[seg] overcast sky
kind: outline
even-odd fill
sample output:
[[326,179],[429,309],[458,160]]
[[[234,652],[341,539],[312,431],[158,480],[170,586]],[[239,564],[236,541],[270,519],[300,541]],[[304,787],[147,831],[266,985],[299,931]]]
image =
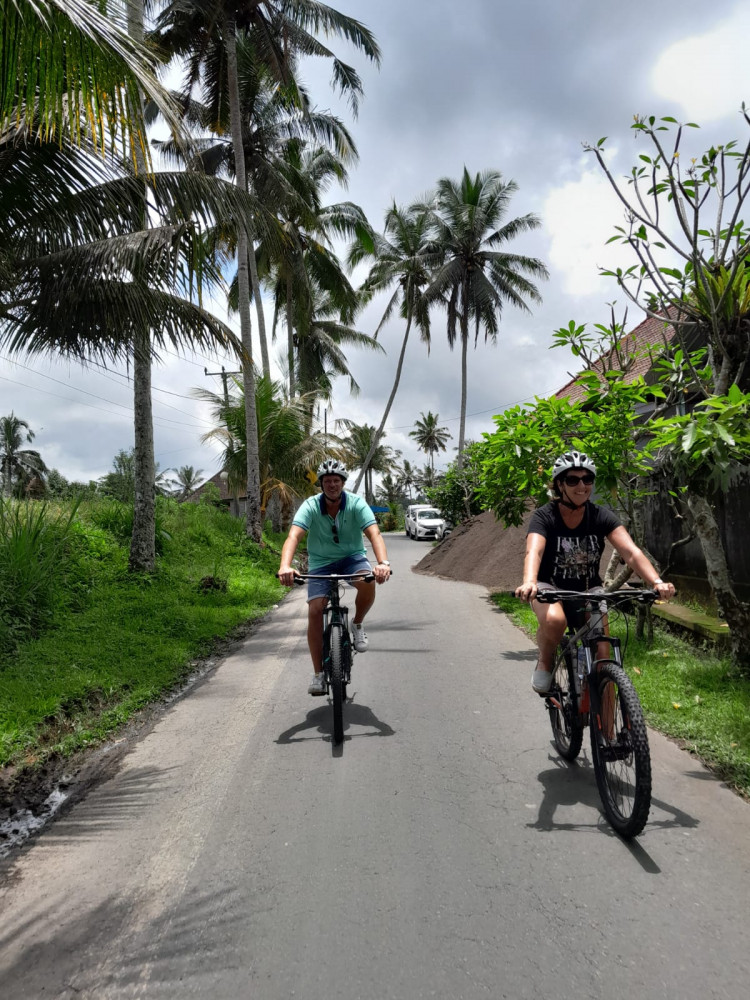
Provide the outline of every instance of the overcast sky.
[[[750,31],[750,6],[746,0],[630,0],[629,4],[583,0],[461,0],[341,0],[333,6],[365,23],[374,32],[384,56],[379,72],[335,39],[330,46],[356,67],[365,81],[365,98],[351,127],[361,155],[346,192],[330,191],[330,201],[348,198],[359,204],[378,228],[391,201],[405,206],[428,191],[440,177],[494,168],[519,185],[509,215],[538,214],[543,226],[513,246],[513,250],[543,259],[551,276],[540,288],[544,301],[531,315],[505,309],[497,344],[469,352],[468,439],[492,429],[492,415],[511,405],[556,391],[575,369],[575,360],[561,349],[549,350],[553,331],[573,319],[586,323],[607,322],[607,304],[618,297],[614,284],[598,275],[598,266],[611,264],[618,250],[604,245],[623,214],[581,143],[606,136],[614,175],[623,176],[646,148],[629,128],[634,114],[668,115],[702,124],[684,150],[699,153],[712,142],[747,138],[739,111],[742,100],[750,101],[750,61],[745,50]],[[35,445],[46,462],[70,479],[89,480],[106,474],[117,451],[133,445],[131,388],[126,373],[52,363],[47,358],[0,357],[0,416],[13,411],[36,431]],[[212,425],[208,411],[189,396],[196,385],[220,391],[220,380],[203,373],[238,367],[231,357],[167,356],[153,373],[156,455],[161,469],[190,464],[211,475],[219,469],[218,450],[198,439]],[[435,313],[431,353],[415,338],[408,347],[405,374],[387,426],[387,443],[421,466],[426,460],[407,435],[422,411],[437,413],[457,444],[460,403],[460,352],[448,350],[443,317]],[[352,399],[346,383],[339,383],[328,416],[329,427],[338,417],[378,425],[393,379],[404,328],[396,317],[380,336],[387,354],[352,351],[348,358],[362,392]],[[328,67],[304,66],[304,76],[316,105],[348,115],[330,91]],[[360,330],[373,333],[386,302],[374,301],[357,322]],[[442,466],[454,455],[450,451],[437,462]]]

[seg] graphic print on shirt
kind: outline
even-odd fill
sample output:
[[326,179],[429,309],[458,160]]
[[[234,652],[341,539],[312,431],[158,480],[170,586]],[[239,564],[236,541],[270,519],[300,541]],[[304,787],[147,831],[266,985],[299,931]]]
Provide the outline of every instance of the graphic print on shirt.
[[587,579],[596,575],[600,557],[598,541],[595,534],[581,537],[558,537],[554,569],[554,577],[559,580],[570,580]]

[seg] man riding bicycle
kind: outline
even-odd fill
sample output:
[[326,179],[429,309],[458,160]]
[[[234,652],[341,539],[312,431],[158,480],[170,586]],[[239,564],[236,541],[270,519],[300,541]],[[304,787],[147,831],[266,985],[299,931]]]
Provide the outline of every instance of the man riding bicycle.
[[[386,583],[391,573],[385,543],[369,505],[359,496],[343,489],[349,473],[343,463],[332,457],[321,462],[317,472],[321,493],[305,500],[297,511],[282,550],[278,576],[283,585],[293,586],[295,572],[291,565],[299,542],[306,533],[310,572],[314,574],[373,574],[377,583]],[[323,613],[328,600],[329,580],[312,578],[308,583],[308,644],[315,672],[307,692],[317,697],[326,693],[323,671]],[[367,650],[369,641],[362,622],[375,601],[375,582],[356,579],[353,584],[357,592],[352,630],[352,638],[355,650],[361,653]],[[363,533],[370,542],[377,562],[372,568],[365,554]]]

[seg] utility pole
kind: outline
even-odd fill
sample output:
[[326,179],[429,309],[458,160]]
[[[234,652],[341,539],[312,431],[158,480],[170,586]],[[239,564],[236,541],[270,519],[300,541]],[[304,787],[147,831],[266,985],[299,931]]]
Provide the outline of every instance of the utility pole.
[[[225,418],[229,408],[228,377],[232,375],[242,375],[242,371],[227,372],[222,364],[221,372],[210,372],[204,366],[204,372],[207,377],[220,376],[222,380],[225,411]],[[233,493],[230,498],[230,512],[235,516],[239,516],[239,506],[238,499]],[[228,437],[228,450],[231,455],[234,451],[234,443],[227,425]]]
[[223,365],[220,372],[211,373],[204,366],[204,372],[206,376],[219,376],[222,378],[225,409],[229,409],[229,400],[227,378],[231,375],[241,375],[242,371],[227,372]]

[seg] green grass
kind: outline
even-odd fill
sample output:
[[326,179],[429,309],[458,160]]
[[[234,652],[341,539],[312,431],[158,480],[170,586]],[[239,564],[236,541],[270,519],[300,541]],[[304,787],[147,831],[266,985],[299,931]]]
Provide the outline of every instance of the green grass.
[[[0,658],[0,766],[36,767],[53,754],[67,754],[107,737],[138,710],[178,686],[193,669],[194,660],[206,655],[239,626],[263,615],[285,592],[274,576],[278,566],[278,538],[268,538],[268,548],[261,548],[245,539],[243,523],[211,507],[159,502],[160,557],[154,575],[135,577],[127,572],[127,540],[123,538],[122,522],[110,504],[83,504],[76,515],[70,559],[76,573],[64,573],[54,622]],[[226,589],[202,589],[201,579],[208,577],[225,582]],[[73,600],[65,587],[75,591]]]
[[[675,635],[656,626],[653,647],[635,639],[633,619],[629,619],[629,631],[624,657],[626,668],[637,690],[649,724],[666,735],[679,741],[684,748],[701,759],[720,777],[746,797],[750,796],[750,681],[739,674],[727,658],[719,656],[709,648],[700,649]],[[495,594],[492,601],[532,638],[536,631],[536,617],[528,605],[504,594]],[[624,647],[626,636],[623,620],[612,623],[612,634],[620,636]]]

